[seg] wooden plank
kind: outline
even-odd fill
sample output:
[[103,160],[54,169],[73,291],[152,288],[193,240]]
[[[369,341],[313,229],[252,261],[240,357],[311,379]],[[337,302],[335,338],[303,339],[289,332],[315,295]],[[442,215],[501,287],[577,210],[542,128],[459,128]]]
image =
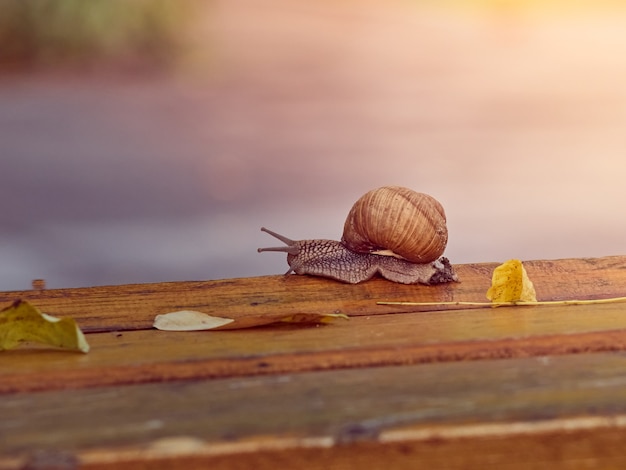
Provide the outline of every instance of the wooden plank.
[[[92,469],[172,469],[209,468],[217,470],[296,468],[325,470],[329,468],[346,469],[452,469],[536,470],[621,469],[626,464],[622,445],[626,434],[623,427],[623,415],[615,418],[556,419],[534,425],[527,422],[508,423],[504,425],[438,427],[398,433],[384,431],[378,440],[364,440],[334,446],[332,439],[275,438],[265,437],[254,440],[220,444],[183,436],[158,439],[144,446],[134,447],[99,448],[73,452],[63,451],[39,451],[19,457],[0,457],[0,469]],[[399,440],[394,434],[402,434]]]
[[[375,305],[378,300],[403,301],[484,301],[495,263],[457,265],[457,270],[462,282],[437,286],[399,285],[380,279],[376,279],[357,285],[347,285],[324,279],[292,275],[206,281],[178,282],[80,288],[4,292],[0,293],[0,304],[6,305],[18,298],[31,301],[45,312],[54,315],[75,317],[85,332],[106,331],[121,331],[150,328],[156,314],[183,309],[195,309],[218,315],[239,318],[254,315],[284,315],[301,312],[344,313],[353,316],[418,311],[425,308],[411,307],[401,308]],[[603,258],[524,262],[527,270],[536,287],[538,297],[543,300],[575,298],[598,298],[624,295],[626,280],[626,256],[615,256]]]
[[434,462],[449,463],[451,468],[467,468],[462,462],[490,464],[490,468],[534,468],[526,466],[537,458],[558,468],[607,468],[598,465],[626,461],[621,446],[611,450],[610,445],[625,437],[626,421],[626,356],[606,353],[578,355],[344,370],[217,380],[162,383],[72,391],[57,391],[6,395],[0,402],[0,468],[17,468],[32,457],[35,450],[70,456],[92,468],[137,468],[138,463],[169,464],[176,469],[191,459],[217,469],[236,459],[239,468],[270,468],[268,463],[282,462],[286,468],[321,468],[311,454],[325,454],[325,463],[350,459],[347,453],[365,452],[371,461],[367,468],[383,467],[390,455],[406,467],[411,462],[417,468],[429,468]]
[[[395,469],[399,470],[430,469],[466,470],[470,469],[515,470],[537,470],[622,469],[626,464],[622,446],[626,435],[623,428],[610,425],[572,430],[570,421],[562,420],[553,423],[561,428],[561,432],[503,433],[464,439],[445,439],[435,432],[427,439],[374,442],[366,441],[326,448],[324,440],[317,447],[308,442],[270,441],[261,448],[254,446],[241,446],[243,452],[238,455],[230,452],[218,453],[213,447],[204,455],[199,451],[172,455],[171,442],[167,441],[165,446],[160,445],[153,451],[128,452],[121,461],[105,451],[88,453],[80,460],[87,469],[110,469],[119,462],[121,467],[171,469],[205,468],[209,462],[212,470],[297,468],[326,470],[330,468],[337,469]],[[510,431],[518,426],[506,425],[503,429]],[[170,455],[163,455],[162,447],[166,447]],[[188,445],[184,439],[180,447]]]
[[591,305],[573,305],[565,307],[510,307],[354,317],[350,320],[323,326],[282,325],[252,329],[209,332],[166,332],[154,330],[97,333],[86,335],[93,349],[86,355],[50,350],[22,348],[0,354],[0,393],[66,388],[75,388],[179,379],[227,377],[352,367],[395,365],[494,358],[536,356],[586,352],[626,350],[626,303]]
[[88,355],[47,350],[22,348],[0,354],[0,369],[3,373],[0,383],[0,393],[85,387],[181,379],[226,377],[354,367],[395,365],[495,358],[551,355],[585,352],[626,350],[626,303],[559,307],[502,307],[495,309],[448,311],[357,317],[321,327],[285,325],[252,329],[211,332],[166,332],[154,330],[96,333],[87,336],[92,348]]
[[[377,279],[354,287],[317,278],[272,276],[259,278],[0,293],[0,300],[28,299],[48,313],[74,316],[88,333],[92,351],[87,355],[25,348],[0,354],[2,404],[23,411],[26,421],[0,407],[0,467],[19,468],[26,459],[70,459],[98,469],[120,464],[133,468],[152,463],[180,468],[183,464],[231,468],[234,457],[245,468],[276,468],[277,460],[299,468],[314,468],[312,456],[324,455],[318,466],[351,465],[355,450],[363,457],[362,464],[393,462],[408,469],[407,454],[418,454],[425,464],[445,463],[451,468],[465,468],[463,462],[479,459],[471,449],[483,448],[490,455],[482,464],[509,469],[511,455],[543,455],[544,462],[562,464],[546,442],[574,453],[571,469],[582,462],[625,462],[608,447],[624,436],[623,411],[614,398],[589,389],[589,376],[571,376],[578,367],[591,373],[590,357],[609,357],[592,389],[604,390],[623,383],[617,366],[607,369],[617,356],[592,354],[552,357],[557,354],[626,350],[625,304],[559,307],[427,311],[412,313],[419,308],[376,306],[375,300],[415,300],[430,301],[483,300],[495,263],[457,267],[465,282],[440,286],[401,286]],[[225,431],[217,438],[193,420],[191,409],[178,406],[177,393],[202,408],[201,394],[228,396],[217,384],[252,388],[250,399],[260,407],[272,390],[283,390],[281,380],[300,384],[289,392],[319,399],[304,377],[315,377],[323,383],[346,382],[337,402],[323,396],[322,401],[353,409],[344,387],[356,394],[372,393],[371,407],[381,408],[383,415],[339,424],[330,430],[313,426],[319,410],[308,401],[290,415],[293,421],[312,424],[301,429],[256,430],[236,436]],[[541,299],[592,298],[624,295],[626,256],[597,259],[525,262]],[[236,318],[304,312],[350,313],[352,320],[322,327],[284,326],[221,332],[173,333],[149,329],[155,314],[188,307]],[[368,381],[424,387],[405,375],[425,373],[424,380],[449,384],[432,396],[454,390],[447,377],[456,374],[470,385],[469,398],[497,390],[508,408],[482,417],[482,405],[449,420],[417,407],[415,416],[431,417],[425,421],[402,418],[409,390],[387,386],[389,407],[381,406],[382,389],[363,385]],[[538,380],[537,361],[544,361],[552,389],[535,386],[542,393],[526,396],[522,408],[501,389],[491,389],[498,380],[529,391],[526,379]],[[173,414],[182,415],[191,435],[170,424],[161,435],[159,411],[146,402],[163,403],[170,397],[175,403]],[[30,417],[45,416],[51,399],[53,403],[69,403],[62,416],[50,413],[50,422],[37,431],[29,427]],[[545,415],[545,396],[564,396],[573,407],[555,415]],[[92,401],[94,420],[105,420],[87,431],[78,396]],[[75,446],[51,446],[55,431],[71,440],[74,430],[85,435]],[[115,418],[108,416],[133,405],[157,417],[146,421],[129,411]],[[594,443],[593,449],[571,449],[570,430],[578,437]],[[108,441],[106,435],[119,427],[129,439],[122,442]],[[585,392],[572,402],[562,386]],[[484,367],[500,371],[500,378],[486,374]],[[463,459],[449,460],[456,451],[467,454]],[[403,370],[393,378],[382,371]],[[52,417],[62,425],[52,432]],[[281,401],[285,406],[298,408],[291,400]],[[506,413],[513,409],[523,410],[519,416]],[[237,403],[219,405],[233,411]],[[492,358],[520,358],[497,362]],[[477,362],[457,362],[470,359],[485,359]],[[513,442],[522,443],[518,454]]]

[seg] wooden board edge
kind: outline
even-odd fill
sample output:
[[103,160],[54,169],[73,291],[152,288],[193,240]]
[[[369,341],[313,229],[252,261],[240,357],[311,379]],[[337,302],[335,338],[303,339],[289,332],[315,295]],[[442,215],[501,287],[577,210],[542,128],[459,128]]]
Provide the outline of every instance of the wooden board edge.
[[283,468],[323,469],[330,468],[392,468],[396,469],[433,468],[463,469],[474,468],[504,468],[508,470],[537,469],[575,469],[584,464],[585,468],[617,468],[626,464],[626,455],[619,444],[626,438],[626,415],[608,416],[582,416],[533,421],[457,424],[381,429],[366,433],[359,432],[345,433],[334,436],[259,436],[238,441],[209,442],[193,436],[174,436],[158,439],[140,446],[84,449],[73,452],[39,452],[11,458],[0,458],[0,470],[13,470],[29,468],[77,468],[93,470],[152,468],[169,469],[207,468],[228,470],[241,468],[274,469],[279,462]]
[[115,368],[69,369],[64,371],[38,372],[34,374],[5,374],[0,382],[0,394],[51,390],[74,389],[170,381],[201,380],[262,375],[296,373],[349,368],[397,366],[446,362],[537,357],[584,353],[626,351],[626,330],[611,330],[572,334],[548,335],[487,341],[465,341],[461,342],[408,345],[396,348],[383,347],[328,350],[304,354],[272,354],[247,357],[218,358],[142,364]]

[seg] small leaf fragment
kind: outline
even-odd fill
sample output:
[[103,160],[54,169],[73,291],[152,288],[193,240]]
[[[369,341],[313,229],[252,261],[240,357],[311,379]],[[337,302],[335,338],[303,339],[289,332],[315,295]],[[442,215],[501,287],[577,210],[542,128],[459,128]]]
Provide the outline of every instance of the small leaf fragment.
[[495,268],[492,277],[492,286],[488,289],[486,297],[494,303],[513,302],[537,302],[536,293],[532,282],[529,278],[525,269],[521,261],[516,259],[511,259]]
[[345,314],[331,314],[299,313],[288,315],[250,315],[236,319],[213,316],[202,312],[196,311],[185,310],[156,315],[153,325],[157,329],[165,331],[189,331],[242,329],[284,322],[291,323],[329,323],[337,319],[349,319]]
[[36,342],[58,347],[87,353],[90,348],[83,334],[73,318],[58,318],[42,313],[38,309],[28,302],[19,300],[10,306],[0,311],[0,351],[14,348],[24,342]]
[[283,318],[279,321],[290,323],[321,323],[323,324],[330,323],[338,319],[348,320],[350,318],[344,314],[328,314],[306,313],[297,313]]
[[184,310],[161,314],[156,316],[153,325],[157,329],[167,331],[197,331],[215,329],[234,322],[234,319],[212,316],[198,311]]

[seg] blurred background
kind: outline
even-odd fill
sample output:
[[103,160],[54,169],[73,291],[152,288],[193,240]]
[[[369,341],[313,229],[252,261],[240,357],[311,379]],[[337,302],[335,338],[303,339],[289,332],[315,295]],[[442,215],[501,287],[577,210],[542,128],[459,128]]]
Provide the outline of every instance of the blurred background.
[[422,0],[211,0],[1,0],[0,13],[0,290],[29,289],[32,279],[44,278],[49,288],[180,280],[213,279],[283,273],[288,269],[284,254],[255,252],[257,247],[278,244],[258,229],[264,225],[291,238],[340,238],[345,216],[355,199],[370,189],[387,184],[402,185],[436,196],[446,208],[450,235],[446,253],[453,263],[625,255],[626,218],[622,214],[626,193],[626,5],[618,1]]

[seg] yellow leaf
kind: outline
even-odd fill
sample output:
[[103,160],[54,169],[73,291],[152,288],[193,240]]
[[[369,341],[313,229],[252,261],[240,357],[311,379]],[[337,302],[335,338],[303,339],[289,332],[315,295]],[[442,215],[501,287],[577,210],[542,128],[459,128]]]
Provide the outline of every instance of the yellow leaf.
[[12,305],[0,311],[0,351],[14,348],[23,342],[37,342],[87,353],[89,350],[89,346],[82,332],[72,318],[65,318],[61,319],[40,312],[37,308],[25,301],[18,300]]
[[537,302],[534,286],[531,282],[521,261],[516,259],[512,259],[495,268],[492,278],[492,284],[487,293],[487,298],[494,303],[523,301],[524,302]]
[[288,315],[274,315],[270,314],[254,315],[250,315],[236,319],[214,316],[198,311],[176,311],[156,316],[153,325],[157,329],[165,331],[189,331],[239,329],[254,327],[283,322],[294,323],[328,323],[339,318],[344,319],[348,319],[347,315],[339,314],[325,314],[303,313]]

